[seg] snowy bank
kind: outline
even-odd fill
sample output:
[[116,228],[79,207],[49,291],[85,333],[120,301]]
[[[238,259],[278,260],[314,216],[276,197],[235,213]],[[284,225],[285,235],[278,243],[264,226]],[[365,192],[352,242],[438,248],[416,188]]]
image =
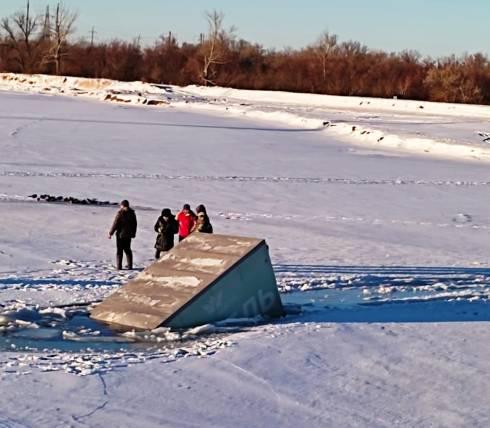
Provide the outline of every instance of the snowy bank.
[[221,115],[229,115],[282,124],[295,128],[323,131],[353,145],[370,149],[385,150],[406,154],[414,153],[419,155],[458,160],[490,162],[490,110],[488,106],[427,102],[408,100],[337,96],[266,91],[258,91],[213,87],[160,85],[141,82],[122,82],[105,79],[94,79],[40,75],[26,75],[5,73],[0,75],[0,90],[85,97],[121,104],[200,110]]

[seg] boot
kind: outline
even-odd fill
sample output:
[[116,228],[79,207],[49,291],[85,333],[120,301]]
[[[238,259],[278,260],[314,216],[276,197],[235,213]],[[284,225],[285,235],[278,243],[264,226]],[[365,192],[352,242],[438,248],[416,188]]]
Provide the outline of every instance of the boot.
[[133,257],[132,253],[128,253],[127,255],[126,253],[127,262],[127,266],[125,267],[129,270],[132,270],[133,268]]
[[121,255],[117,255],[116,258],[116,269],[118,270],[122,270],[122,264],[123,256]]

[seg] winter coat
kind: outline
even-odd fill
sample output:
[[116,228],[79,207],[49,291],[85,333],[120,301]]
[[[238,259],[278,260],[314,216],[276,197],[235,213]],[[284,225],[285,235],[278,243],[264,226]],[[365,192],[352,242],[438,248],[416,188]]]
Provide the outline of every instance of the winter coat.
[[167,251],[171,250],[174,246],[174,235],[179,231],[179,226],[174,216],[172,214],[170,217],[166,217],[160,216],[155,224],[154,229],[158,234],[156,239],[155,248],[161,251]]
[[135,238],[137,229],[137,220],[136,215],[134,210],[130,208],[125,209],[120,209],[117,214],[115,218],[112,226],[109,233],[111,236],[115,233],[118,238],[127,239]]
[[186,238],[192,231],[195,225],[196,221],[196,215],[192,211],[188,212],[181,211],[177,216],[177,220],[179,224],[179,237]]
[[194,227],[193,230],[201,233],[205,233],[212,234],[213,232],[213,228],[208,215],[206,213],[202,212],[197,215],[197,219]]

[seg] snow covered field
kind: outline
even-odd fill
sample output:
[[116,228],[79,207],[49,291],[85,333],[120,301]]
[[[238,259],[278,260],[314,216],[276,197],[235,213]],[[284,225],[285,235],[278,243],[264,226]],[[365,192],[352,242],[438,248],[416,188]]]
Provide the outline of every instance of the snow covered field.
[[[486,400],[490,389],[484,380],[490,368],[489,252],[490,208],[488,201],[490,148],[485,141],[490,130],[490,116],[488,107],[250,92],[220,89],[162,87],[133,83],[77,81],[38,77],[3,77],[0,82],[0,173],[0,314],[14,309],[39,314],[39,308],[94,301],[110,293],[129,276],[111,269],[114,247],[105,235],[114,215],[114,207],[35,202],[29,195],[47,194],[116,202],[127,197],[137,209],[140,227],[135,244],[136,265],[141,268],[152,260],[154,237],[153,224],[161,209],[168,206],[176,210],[185,202],[207,204],[218,232],[265,237],[269,243],[284,302],[302,305],[304,311],[273,324],[248,326],[237,333],[222,333],[176,344],[161,343],[148,350],[110,344],[111,352],[20,352],[9,345],[20,341],[0,331],[0,426],[292,426],[482,426],[490,423]],[[63,325],[51,308],[47,310],[51,323]]]

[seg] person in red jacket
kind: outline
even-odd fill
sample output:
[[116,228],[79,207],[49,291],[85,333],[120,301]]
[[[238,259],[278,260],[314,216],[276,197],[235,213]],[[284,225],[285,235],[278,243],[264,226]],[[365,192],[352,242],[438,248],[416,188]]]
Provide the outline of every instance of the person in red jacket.
[[195,225],[197,217],[191,209],[189,204],[184,204],[182,211],[179,212],[176,218],[179,224],[179,242],[186,238],[192,231]]

